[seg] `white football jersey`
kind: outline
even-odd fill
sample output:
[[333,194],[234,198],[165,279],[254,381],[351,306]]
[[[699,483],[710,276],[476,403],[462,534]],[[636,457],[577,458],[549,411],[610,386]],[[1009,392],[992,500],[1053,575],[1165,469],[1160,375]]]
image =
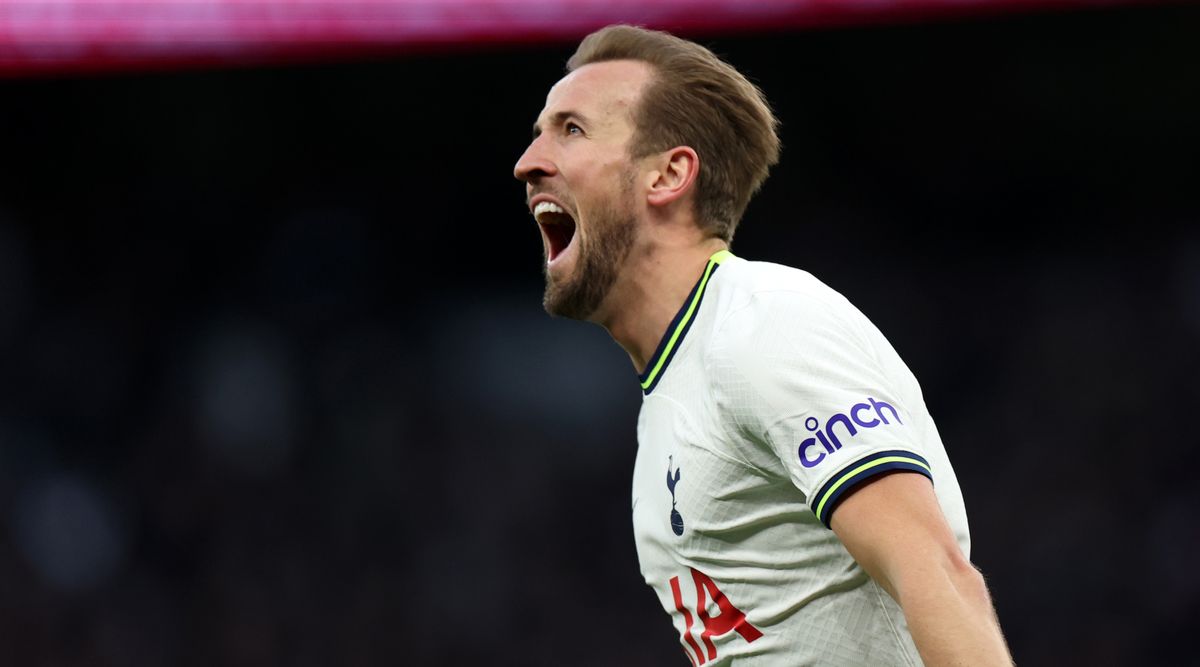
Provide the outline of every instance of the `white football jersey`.
[[968,527],[960,489],[917,381],[882,334],[845,298],[804,271],[768,263],[746,261],[721,250],[711,258],[641,378],[644,397],[638,423],[638,448],[633,481],[633,524],[642,574],[674,621],[684,651],[694,665],[921,665],[900,607],[855,562],[829,527],[830,517],[850,489],[884,472],[907,471],[931,477],[941,508],[969,558]]

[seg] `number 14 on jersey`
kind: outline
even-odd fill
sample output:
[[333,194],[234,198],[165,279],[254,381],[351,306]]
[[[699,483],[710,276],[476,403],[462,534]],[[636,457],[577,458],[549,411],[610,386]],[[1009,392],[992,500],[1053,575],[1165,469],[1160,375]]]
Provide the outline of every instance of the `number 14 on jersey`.
[[[695,588],[695,614],[701,625],[700,639],[704,646],[703,653],[693,634],[693,614],[685,605],[678,576],[670,578],[670,586],[676,608],[683,617],[684,623],[682,639],[691,650],[683,649],[695,666],[717,658],[717,651],[712,639],[734,631],[749,644],[762,636],[761,632],[747,621],[744,613],[732,604],[718,588],[711,578],[694,568],[689,568]],[[719,615],[713,617],[708,614],[707,599],[709,595],[720,611]]]

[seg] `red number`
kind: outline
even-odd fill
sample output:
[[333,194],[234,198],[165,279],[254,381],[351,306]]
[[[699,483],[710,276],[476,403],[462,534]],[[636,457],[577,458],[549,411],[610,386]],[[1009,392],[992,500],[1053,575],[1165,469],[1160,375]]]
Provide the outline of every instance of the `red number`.
[[[684,648],[684,652],[695,665],[703,665],[709,660],[716,660],[717,654],[712,638],[721,636],[731,631],[737,632],[747,643],[752,642],[762,636],[761,632],[747,621],[744,613],[733,605],[719,589],[710,577],[694,568],[690,568],[697,595],[696,614],[703,626],[701,636],[707,655],[702,651],[692,635],[693,618],[691,612],[684,605],[678,577],[671,577],[670,584],[676,608],[683,616],[685,628],[682,634],[683,641],[691,648],[695,656]],[[710,596],[721,612],[717,617],[710,617],[707,610],[706,594]]]
[[[692,615],[688,609],[684,606],[678,578],[677,576],[670,579],[670,584],[676,607],[681,613],[685,622],[685,629],[682,635],[683,640],[688,644],[696,654],[700,656],[700,665],[705,662],[704,656],[700,653],[700,649],[691,633],[692,623]],[[685,652],[693,662],[692,654],[685,649]]]

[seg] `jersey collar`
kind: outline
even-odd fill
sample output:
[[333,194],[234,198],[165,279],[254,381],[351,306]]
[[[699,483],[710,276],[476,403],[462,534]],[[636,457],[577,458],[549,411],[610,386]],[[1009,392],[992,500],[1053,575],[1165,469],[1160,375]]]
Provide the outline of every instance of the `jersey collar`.
[[709,259],[701,276],[668,327],[656,350],[643,373],[639,375],[640,384],[644,395],[649,395],[658,383],[696,316],[701,302],[711,277],[721,263],[734,256],[729,250],[722,250],[713,254]]

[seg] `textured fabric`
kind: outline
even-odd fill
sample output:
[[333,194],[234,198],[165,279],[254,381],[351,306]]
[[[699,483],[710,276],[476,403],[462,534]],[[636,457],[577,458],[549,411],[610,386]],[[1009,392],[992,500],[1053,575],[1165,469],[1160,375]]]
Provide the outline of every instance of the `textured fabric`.
[[633,478],[633,522],[642,574],[672,618],[686,655],[696,665],[916,665],[921,663],[898,605],[863,572],[826,524],[849,489],[882,473],[899,470],[931,477],[940,504],[965,554],[969,555],[968,526],[958,483],[915,379],[885,338],[851,303],[804,271],[729,257],[711,274],[686,334],[644,398],[638,424],[639,448]]

